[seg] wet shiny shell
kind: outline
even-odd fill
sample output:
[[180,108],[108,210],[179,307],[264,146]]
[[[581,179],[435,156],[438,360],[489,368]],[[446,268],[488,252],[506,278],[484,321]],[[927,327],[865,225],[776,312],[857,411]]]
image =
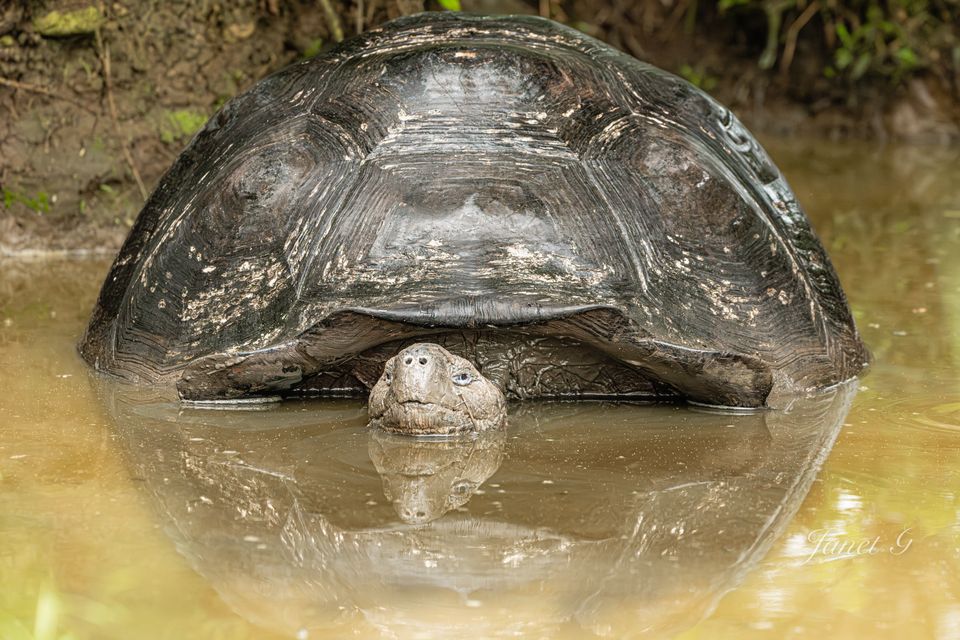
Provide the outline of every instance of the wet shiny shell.
[[431,327],[509,325],[536,319],[551,309],[596,306],[618,310],[648,339],[693,350],[741,354],[761,360],[780,382],[819,387],[854,376],[867,360],[834,270],[786,182],[761,147],[729,111],[690,84],[564,26],[532,17],[481,17],[444,13],[403,18],[344,43],[328,54],[298,63],[262,81],[226,105],[193,140],[147,201],[105,284],[80,351],[96,368],[130,378],[154,380],[173,375],[203,355],[262,349],[291,340],[344,309],[399,313]]

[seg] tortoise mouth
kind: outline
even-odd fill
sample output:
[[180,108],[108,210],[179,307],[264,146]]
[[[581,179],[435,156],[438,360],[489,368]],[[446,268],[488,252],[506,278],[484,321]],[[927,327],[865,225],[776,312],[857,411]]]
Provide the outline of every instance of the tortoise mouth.
[[389,433],[422,436],[453,436],[476,431],[476,425],[466,411],[452,409],[441,404],[409,399],[404,401],[390,403],[382,413],[371,417],[371,426]]

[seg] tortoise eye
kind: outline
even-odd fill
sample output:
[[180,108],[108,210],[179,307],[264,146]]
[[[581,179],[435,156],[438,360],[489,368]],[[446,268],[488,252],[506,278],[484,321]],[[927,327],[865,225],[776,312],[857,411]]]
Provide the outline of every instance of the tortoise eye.
[[455,384],[463,386],[469,384],[474,380],[473,376],[468,372],[460,372],[453,375],[452,379]]
[[475,487],[475,485],[468,481],[462,481],[455,484],[452,488],[451,493],[462,496],[471,493]]

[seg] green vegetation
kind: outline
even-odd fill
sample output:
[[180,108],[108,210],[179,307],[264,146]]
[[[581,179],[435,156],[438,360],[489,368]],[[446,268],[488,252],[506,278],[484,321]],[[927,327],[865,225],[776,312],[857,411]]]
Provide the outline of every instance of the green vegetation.
[[37,193],[35,197],[31,197],[24,193],[19,193],[7,188],[3,188],[2,192],[4,208],[10,209],[16,203],[20,203],[36,213],[42,214],[49,213],[50,209],[50,199],[47,193],[41,191]]
[[451,11],[461,11],[461,5],[460,0],[438,0],[438,1],[442,8]]
[[101,183],[98,188],[101,192],[113,198],[116,198],[118,194],[117,190],[110,185],[106,183]]
[[307,46],[304,50],[303,55],[306,58],[311,58],[319,54],[322,50],[325,41],[321,38],[316,38],[309,42]]
[[35,19],[33,25],[35,31],[41,35],[49,37],[58,37],[93,33],[104,23],[104,17],[95,5],[70,11],[63,12],[57,11],[51,11]]
[[823,75],[840,81],[853,82],[868,76],[887,79],[896,84],[917,70],[928,70],[944,75],[947,79],[960,73],[960,2],[956,0],[717,0],[720,14],[741,24],[750,14],[763,15],[768,31],[767,44],[758,62],[762,68],[771,68],[779,61],[780,71],[786,71],[793,62],[800,42],[806,41],[825,53],[822,66]]
[[179,109],[181,110],[166,111],[164,120],[160,127],[160,135],[161,141],[167,144],[172,144],[190,137],[200,129],[206,122],[209,117],[205,114],[191,109]]
[[708,74],[705,70],[700,67],[693,67],[687,64],[683,64],[679,70],[679,75],[695,86],[707,92],[709,92],[717,86],[718,78]]

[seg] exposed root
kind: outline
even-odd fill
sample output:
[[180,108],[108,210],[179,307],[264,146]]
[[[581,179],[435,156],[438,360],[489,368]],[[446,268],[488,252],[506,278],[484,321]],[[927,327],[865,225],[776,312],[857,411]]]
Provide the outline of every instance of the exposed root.
[[344,38],[342,26],[338,15],[331,4],[330,0],[320,0],[320,3],[323,9],[333,38],[335,42],[341,42]]
[[143,199],[147,200],[148,194],[138,169],[131,154],[127,140],[123,134],[119,122],[118,113],[114,97],[111,72],[109,44],[103,41],[99,28],[95,33],[95,38],[98,56],[100,59],[103,71],[105,91],[109,110],[114,129],[120,143],[122,153],[129,167]]
[[785,44],[783,53],[780,64],[780,73],[785,76],[791,65],[795,52],[798,36],[803,27],[816,15],[820,8],[819,1],[814,0],[800,16],[788,27],[785,38]]
[[37,85],[13,80],[5,78],[0,78],[0,86],[6,86],[15,89],[39,94],[68,102],[82,108],[91,113],[96,113],[91,109],[86,105],[72,98],[49,90]]

